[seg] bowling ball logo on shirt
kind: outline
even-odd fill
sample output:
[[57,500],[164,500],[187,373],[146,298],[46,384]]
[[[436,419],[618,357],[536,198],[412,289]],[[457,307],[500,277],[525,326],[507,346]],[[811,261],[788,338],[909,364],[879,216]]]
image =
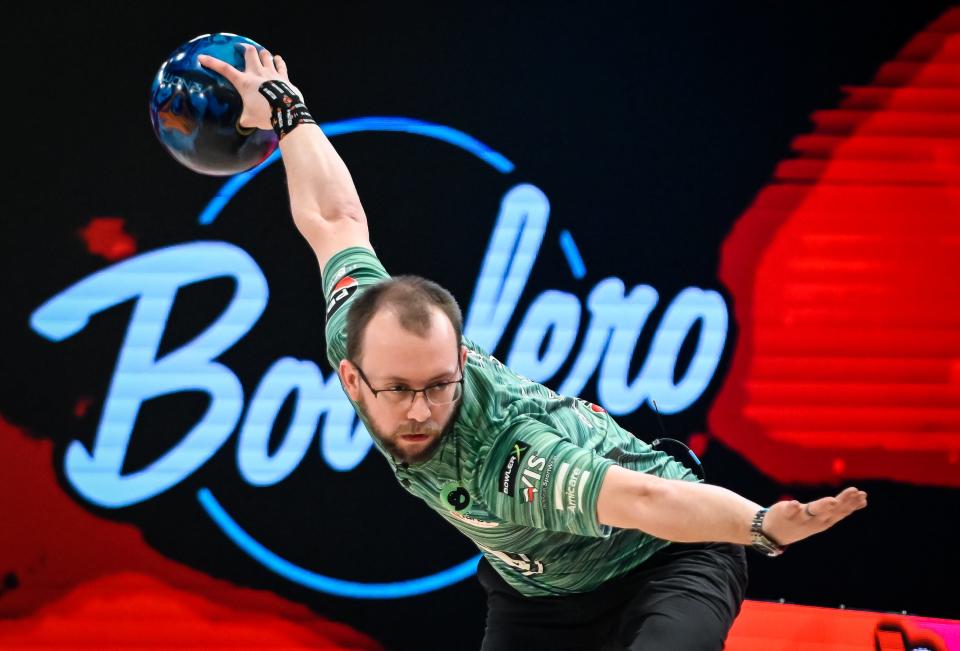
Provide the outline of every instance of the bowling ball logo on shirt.
[[441,489],[440,496],[441,505],[448,510],[459,512],[464,510],[470,505],[470,497],[468,491],[457,482],[451,481],[444,484]]

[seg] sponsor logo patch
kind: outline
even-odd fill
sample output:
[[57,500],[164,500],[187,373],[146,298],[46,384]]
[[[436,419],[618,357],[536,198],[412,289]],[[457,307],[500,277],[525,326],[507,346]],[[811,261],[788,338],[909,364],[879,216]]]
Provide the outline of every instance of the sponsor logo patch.
[[515,495],[515,487],[517,475],[522,464],[522,460],[530,449],[530,445],[518,440],[514,445],[509,456],[500,471],[500,480],[499,491],[504,494],[511,496]]
[[583,471],[579,468],[574,467],[570,473],[565,490],[566,510],[573,513],[577,508],[578,504],[577,493],[577,487],[580,482]]
[[545,570],[544,563],[536,559],[532,559],[526,554],[494,550],[478,543],[478,547],[482,550],[493,555],[498,559],[521,573],[525,576],[531,576],[544,574]]
[[326,312],[327,319],[333,315],[339,308],[343,306],[359,287],[358,282],[350,276],[346,276],[339,280],[332,289]]
[[356,265],[347,265],[339,268],[332,274],[331,278],[331,282],[336,283],[342,278],[350,271],[356,267]]
[[562,463],[554,480],[553,503],[556,510],[572,513],[577,512],[583,513],[583,494],[591,475],[591,471],[586,471],[576,467],[572,467],[567,463]]
[[537,492],[537,486],[541,479],[543,471],[547,461],[545,457],[538,457],[534,451],[531,455],[521,475],[522,488],[521,497],[523,502],[528,503],[533,502],[534,496]]
[[548,462],[543,472],[543,476],[540,485],[540,506],[543,510],[549,508],[548,504],[552,474],[554,470],[555,459],[551,458]]
[[483,520],[473,517],[470,515],[455,511],[448,511],[447,514],[454,518],[471,526],[485,529],[498,527],[500,523],[492,521]]

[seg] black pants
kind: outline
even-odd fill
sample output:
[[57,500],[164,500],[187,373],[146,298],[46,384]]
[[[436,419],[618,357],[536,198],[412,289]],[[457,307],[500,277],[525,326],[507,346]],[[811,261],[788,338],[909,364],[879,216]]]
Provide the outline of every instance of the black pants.
[[729,544],[680,544],[674,543],[657,553],[637,568],[591,592],[559,597],[524,597],[501,578],[484,558],[479,564],[478,577],[487,594],[488,611],[482,651],[588,650],[699,651],[720,650],[744,599],[747,580],[746,562],[743,547]]

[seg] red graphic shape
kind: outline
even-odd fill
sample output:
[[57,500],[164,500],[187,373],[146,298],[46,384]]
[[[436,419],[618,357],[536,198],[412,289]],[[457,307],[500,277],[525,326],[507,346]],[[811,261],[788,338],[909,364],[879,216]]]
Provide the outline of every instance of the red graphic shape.
[[90,253],[104,258],[109,261],[116,261],[133,255],[137,250],[136,242],[132,236],[125,232],[125,219],[116,217],[94,217],[79,233]]
[[709,439],[707,435],[702,433],[694,433],[689,436],[688,443],[691,450],[698,458],[702,458],[705,454],[709,443]]
[[281,649],[293,651],[323,649],[357,650],[378,648],[358,639],[317,630],[305,621],[280,616],[272,612],[252,609],[232,608],[202,595],[169,586],[158,577],[135,573],[123,573],[94,580],[82,584],[62,598],[42,608],[30,617],[9,621],[0,620],[0,647],[7,649],[193,649],[244,651]]
[[356,286],[358,285],[357,281],[353,278],[349,276],[346,276],[337,282],[332,291],[335,292],[348,287]]
[[728,651],[768,651],[772,649],[796,651],[839,649],[846,651],[912,651],[917,648],[932,651],[960,651],[960,621],[870,612],[752,601],[743,602],[742,609],[729,634],[724,648]]
[[814,113],[815,131],[792,141],[798,157],[780,163],[773,179],[741,217],[722,248],[720,277],[733,294],[733,309],[740,331],[728,379],[711,409],[711,432],[780,482],[815,483],[877,478],[960,488],[956,459],[960,445],[960,217],[960,10],[951,9],[909,42],[893,61],[882,66],[870,86],[849,88],[839,109]]
[[79,419],[85,416],[93,402],[91,397],[85,396],[77,399],[74,406],[74,416]]
[[[380,650],[379,644],[359,631],[311,612],[308,608],[268,592],[239,587],[166,558],[144,542],[141,532],[134,525],[112,522],[89,513],[66,494],[54,475],[51,441],[33,439],[0,416],[0,478],[14,490],[0,491],[0,518],[4,535],[0,536],[0,576],[16,576],[14,586],[0,591],[0,649],[13,648],[27,631],[49,631],[53,636],[62,623],[65,632],[76,632],[85,625],[81,614],[89,609],[115,612],[116,617],[86,620],[92,635],[103,635],[106,625],[122,627],[128,605],[136,614],[146,612],[149,601],[164,608],[177,608],[188,603],[201,607],[194,624],[212,637],[216,620],[255,621],[254,613],[260,614],[270,636],[297,632],[306,647],[318,640],[325,641],[311,648]],[[146,601],[129,604],[121,597],[128,586]],[[170,620],[158,616],[144,631],[162,626]],[[126,649],[144,646],[152,638],[146,633],[139,644],[119,645]],[[189,648],[190,644],[169,644],[155,648]],[[202,643],[191,648],[217,648]],[[108,648],[100,643],[86,648]],[[44,648],[64,648],[52,643]]]

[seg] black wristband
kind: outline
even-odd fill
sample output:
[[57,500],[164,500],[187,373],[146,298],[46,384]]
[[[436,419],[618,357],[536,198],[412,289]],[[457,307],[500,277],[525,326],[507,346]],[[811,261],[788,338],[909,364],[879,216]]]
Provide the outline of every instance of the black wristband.
[[279,80],[270,80],[261,84],[258,90],[267,100],[271,109],[271,124],[279,139],[290,133],[293,129],[302,124],[316,124],[301,98],[289,84]]

